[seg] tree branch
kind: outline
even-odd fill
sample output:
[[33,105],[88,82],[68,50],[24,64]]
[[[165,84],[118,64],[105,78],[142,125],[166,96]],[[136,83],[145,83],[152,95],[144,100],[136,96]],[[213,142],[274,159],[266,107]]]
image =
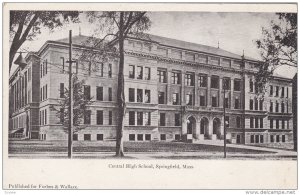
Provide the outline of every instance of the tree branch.
[[127,24],[129,25],[125,28],[124,37],[127,37],[127,35],[132,26],[146,14],[146,12],[142,12],[140,15],[135,18],[134,19],[130,24]]

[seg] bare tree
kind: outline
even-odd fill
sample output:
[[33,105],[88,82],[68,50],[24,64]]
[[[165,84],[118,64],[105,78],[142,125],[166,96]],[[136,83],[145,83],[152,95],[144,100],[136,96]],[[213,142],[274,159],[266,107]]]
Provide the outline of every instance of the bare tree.
[[51,30],[55,28],[63,25],[63,22],[79,22],[79,11],[10,11],[10,40],[11,44],[9,54],[9,70],[10,72],[15,55],[19,49],[26,40],[31,40],[39,34],[41,33],[41,28],[45,27]]
[[[126,111],[126,107],[124,91],[124,40],[130,36],[135,37],[140,37],[144,36],[143,32],[149,29],[151,23],[149,18],[145,12],[125,12],[122,11],[118,12],[87,12],[87,16],[90,22],[95,23],[99,26],[98,30],[102,33],[102,38],[96,37],[98,38],[93,39],[94,43],[93,48],[97,49],[103,52],[97,52],[101,54],[113,55],[115,54],[118,59],[119,63],[118,82],[117,95],[118,115],[117,119],[118,121],[116,137],[116,156],[124,156],[123,144],[123,140],[124,118]],[[107,50],[111,53],[108,54]]]

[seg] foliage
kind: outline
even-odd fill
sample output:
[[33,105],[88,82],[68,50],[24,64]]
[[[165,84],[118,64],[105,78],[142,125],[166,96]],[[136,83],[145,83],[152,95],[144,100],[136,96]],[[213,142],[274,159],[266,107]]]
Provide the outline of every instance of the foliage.
[[[84,115],[89,105],[92,104],[91,97],[86,97],[84,93],[83,87],[85,83],[82,79],[81,82],[75,74],[73,77],[73,127],[74,125],[73,133],[77,132],[86,127],[83,123]],[[64,96],[63,98],[59,100],[59,106],[57,107],[52,107],[52,110],[55,110],[56,112],[57,117],[60,118],[62,123],[63,123],[64,130],[67,134],[68,132],[69,120],[69,92],[68,88],[65,88],[64,92]]]
[[262,27],[262,36],[260,40],[256,40],[256,45],[260,52],[262,59],[263,59],[258,72],[255,76],[256,82],[258,83],[260,92],[264,93],[265,89],[265,85],[275,69],[283,65],[293,66],[297,66],[297,13],[277,13],[278,18],[279,19],[275,21],[271,21],[271,26],[269,29]]
[[[101,38],[92,38],[92,44],[90,41],[89,45],[94,48],[100,51],[99,54],[108,54],[108,56],[113,56],[118,58],[119,64],[118,71],[119,69],[118,78],[117,100],[118,110],[118,114],[117,121],[118,121],[116,141],[116,156],[124,156],[123,149],[123,140],[124,118],[126,111],[126,107],[124,91],[124,40],[131,36],[140,38],[144,35],[143,32],[149,29],[151,25],[150,19],[146,14],[146,12],[127,12],[121,11],[119,12],[87,12],[87,16],[90,22],[94,24],[97,24],[99,28],[97,30],[96,37],[103,37]],[[93,51],[93,49],[89,50]],[[93,56],[93,52],[91,52]]]
[[9,71],[11,68],[13,59],[16,53],[25,41],[28,40],[30,41],[39,34],[41,33],[41,28],[45,27],[51,30],[58,27],[62,26],[66,22],[79,22],[79,11],[10,11],[10,40],[11,44],[9,58]]

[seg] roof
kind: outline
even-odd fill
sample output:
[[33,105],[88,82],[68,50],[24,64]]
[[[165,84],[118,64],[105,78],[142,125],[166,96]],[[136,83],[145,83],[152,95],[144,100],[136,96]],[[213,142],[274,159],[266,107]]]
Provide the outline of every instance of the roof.
[[[157,42],[162,45],[163,45],[180,48],[202,52],[209,53],[221,56],[239,59],[242,59],[242,56],[222,49],[210,46],[194,43],[180,40],[169,38],[164,37],[150,34],[147,34],[150,40]],[[257,59],[255,59],[244,55],[245,59],[253,61],[260,61]]]
[[[145,38],[142,39],[153,41],[159,43],[157,44],[173,47],[185,49],[190,50],[207,53],[213,54],[226,57],[238,59],[242,59],[242,56],[222,49],[210,46],[194,43],[179,40],[160,36],[150,34],[146,34]],[[86,45],[88,44],[92,44],[88,41],[93,38],[91,37],[82,35],[72,36],[72,43],[75,44],[80,45],[84,44],[87,46],[93,46],[91,45]],[[57,40],[55,41],[58,42],[69,43],[69,38],[66,38]],[[254,61],[258,61],[260,60],[249,57],[245,56],[245,59],[248,60]]]

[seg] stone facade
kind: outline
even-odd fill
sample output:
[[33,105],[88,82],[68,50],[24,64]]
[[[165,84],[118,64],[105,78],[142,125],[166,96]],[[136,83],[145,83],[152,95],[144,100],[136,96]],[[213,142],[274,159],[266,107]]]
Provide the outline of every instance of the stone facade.
[[[293,121],[292,108],[292,86],[291,79],[274,76],[268,84],[266,93],[263,98],[257,95],[254,75],[258,70],[259,61],[244,56],[240,56],[220,49],[151,35],[149,39],[143,40],[132,38],[125,41],[125,84],[126,110],[124,136],[125,141],[177,141],[200,142],[205,139],[212,140],[224,139],[224,120],[228,124],[226,138],[230,143],[262,145],[273,143],[286,143],[293,142],[292,125]],[[67,39],[56,41],[47,41],[37,54],[27,56],[28,65],[23,69],[19,68],[10,80],[10,97],[20,97],[16,93],[19,89],[27,92],[28,101],[21,106],[16,108],[12,105],[10,121],[10,130],[12,139],[15,131],[23,127],[28,134],[23,134],[24,138],[48,140],[67,140],[67,135],[63,130],[56,112],[49,108],[58,105],[61,86],[68,87],[68,62],[68,50]],[[116,117],[118,111],[116,105],[118,61],[114,59],[109,59],[104,62],[95,62],[90,65],[80,61],[76,67],[78,77],[85,80],[85,85],[90,86],[90,93],[94,103],[90,106],[91,114],[90,124],[84,129],[77,133],[76,140],[110,140],[115,139],[117,122]],[[88,38],[83,36],[75,36],[73,41],[74,45],[74,58],[78,57],[83,49],[79,42]],[[24,73],[29,74],[31,68],[32,79],[28,80],[27,88],[15,88],[15,84],[22,78]],[[102,98],[98,99],[97,89],[102,90]],[[224,117],[223,109],[225,103],[226,120]],[[98,123],[100,112],[103,122]],[[269,94],[272,87],[274,94]],[[225,82],[225,90],[222,90]],[[10,98],[11,102],[16,98]],[[34,133],[38,131],[38,137]],[[31,125],[26,126],[27,122]]]

